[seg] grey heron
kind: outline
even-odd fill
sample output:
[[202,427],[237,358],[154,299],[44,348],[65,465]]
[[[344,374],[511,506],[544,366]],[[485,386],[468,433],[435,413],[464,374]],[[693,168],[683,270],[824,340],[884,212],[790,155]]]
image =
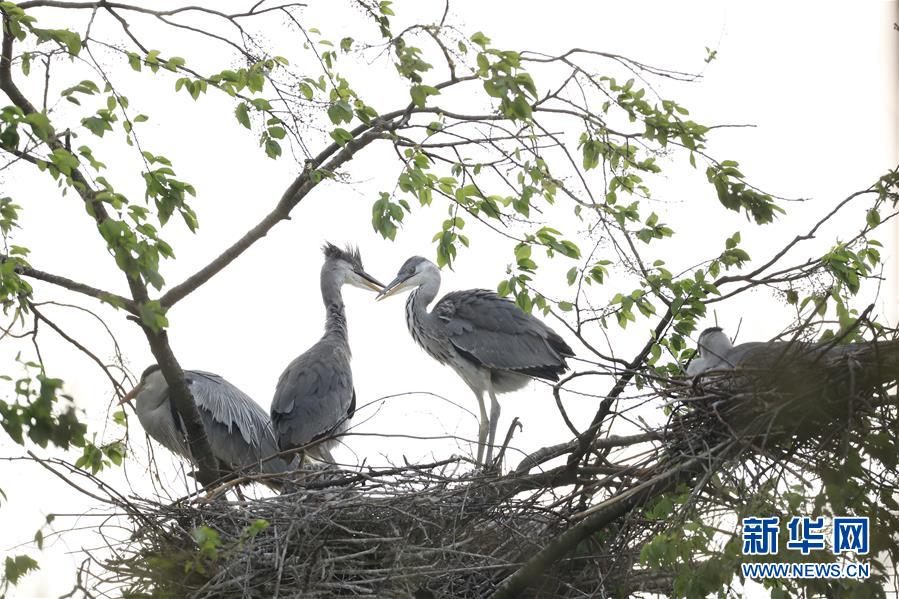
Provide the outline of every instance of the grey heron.
[[[740,369],[744,371],[761,370],[768,372],[781,367],[798,373],[798,369],[807,370],[815,365],[822,370],[834,358],[851,357],[863,360],[859,363],[864,365],[866,357],[870,361],[872,352],[880,352],[883,360],[895,355],[899,345],[898,341],[876,341],[842,344],[836,344],[831,342],[813,343],[799,341],[747,342],[735,346],[720,327],[709,327],[701,333],[698,340],[698,353],[686,368],[687,375],[693,377],[708,372]],[[896,377],[899,372],[883,372],[883,377]]]
[[[750,403],[763,408],[756,414],[775,416],[781,424],[801,435],[816,435],[825,423],[841,421],[850,409],[852,397],[858,394],[867,395],[880,385],[899,379],[899,340],[881,340],[842,344],[831,342],[813,343],[798,341],[749,342],[735,345],[718,326],[703,331],[698,340],[698,354],[685,371],[705,391],[718,395],[756,399]],[[751,412],[735,410],[735,424],[744,424]]]
[[734,347],[731,341],[720,327],[709,327],[702,331],[699,337],[697,354],[689,364],[686,370],[688,376],[693,377],[703,372],[718,368],[729,367],[736,365],[729,361],[739,357],[730,355]]
[[325,258],[320,277],[321,291],[326,313],[325,332],[321,339],[286,367],[279,379],[271,406],[271,416],[279,446],[285,450],[309,446],[308,454],[321,461],[334,462],[329,450],[336,444],[336,437],[344,432],[355,411],[356,399],[350,362],[351,354],[348,340],[347,323],[341,288],[345,284],[380,292],[382,285],[364,270],[359,250],[348,247],[345,251],[328,242],[323,249]]
[[[381,291],[377,299],[382,299],[404,289],[413,289],[406,303],[406,322],[412,337],[431,357],[453,369],[471,389],[478,401],[480,412],[477,463],[492,466],[493,450],[500,411],[496,395],[521,389],[533,378],[556,381],[567,368],[566,358],[574,356],[573,351],[561,337],[542,321],[520,309],[515,303],[488,290],[478,289],[450,292],[437,302],[430,313],[427,308],[437,295],[441,280],[439,268],[427,259],[417,256],[409,259],[402,265],[396,278]],[[484,396],[485,392],[490,397],[490,414],[488,418]]]
[[[213,454],[223,471],[232,472],[242,471],[281,474],[293,470],[291,462],[275,456],[279,453],[269,417],[264,410],[246,394],[217,374],[196,370],[185,370],[184,376],[197,407]],[[173,453],[192,461],[184,424],[170,400],[168,385],[158,365],[153,364],[144,371],[137,386],[122,399],[120,405],[136,399],[134,407],[139,421],[149,435]],[[276,481],[263,481],[275,489],[281,486]]]

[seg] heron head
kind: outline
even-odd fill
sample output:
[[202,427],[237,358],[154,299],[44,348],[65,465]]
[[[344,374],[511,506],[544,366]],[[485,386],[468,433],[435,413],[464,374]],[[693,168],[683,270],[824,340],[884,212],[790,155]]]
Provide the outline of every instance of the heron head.
[[700,357],[705,358],[713,356],[720,357],[734,347],[731,341],[721,328],[716,326],[704,329],[699,337],[698,343],[699,353]]
[[401,267],[396,278],[383,288],[376,299],[380,300],[390,296],[400,291],[416,287],[424,283],[427,279],[432,278],[436,275],[439,276],[439,270],[435,264],[425,258],[417,256],[408,259]]
[[160,365],[154,364],[145,369],[141,375],[138,384],[119,401],[119,405],[122,405],[131,401],[141,393],[148,385],[148,379],[157,372],[161,375]]
[[326,259],[322,270],[336,273],[338,282],[349,284],[356,287],[380,292],[384,285],[365,271],[362,262],[361,255],[358,249],[348,245],[344,250],[331,243],[325,243],[323,250]]

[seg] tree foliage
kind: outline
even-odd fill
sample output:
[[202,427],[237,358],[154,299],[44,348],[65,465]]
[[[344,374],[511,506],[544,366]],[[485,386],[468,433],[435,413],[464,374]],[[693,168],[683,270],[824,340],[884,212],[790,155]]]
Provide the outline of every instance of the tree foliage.
[[[851,590],[880,597],[890,560],[896,561],[895,440],[883,423],[895,417],[895,402],[863,427],[834,432],[843,451],[814,463],[792,461],[800,452],[773,460],[742,450],[707,454],[709,469],[679,466],[675,477],[612,445],[597,449],[616,437],[622,402],[638,400],[660,409],[675,388],[693,351],[692,336],[711,306],[762,286],[795,308],[794,322],[784,324],[786,337],[851,340],[887,332],[860,312],[853,299],[880,275],[881,248],[873,233],[893,217],[899,176],[895,170],[834,205],[833,210],[768,257],[750,257],[737,230],[693,266],[669,263],[664,243],[678,233],[666,220],[665,177],[683,167],[708,184],[702,210],[741,212],[750,228],[771,226],[785,211],[782,199],[753,185],[734,158],[714,156],[711,126],[695,121],[686,107],[656,91],[669,80],[688,81],[695,77],[597,50],[574,49],[557,55],[498,47],[484,32],[463,32],[446,20],[407,24],[388,1],[357,0],[350,4],[365,16],[366,27],[355,33],[322,31],[308,23],[302,4],[260,3],[232,15],[215,8],[189,7],[165,11],[117,2],[2,1],[3,41],[0,65],[0,149],[11,172],[50,179],[60,192],[82,201],[88,225],[78,235],[100,235],[114,266],[129,284],[127,297],[41,270],[14,241],[24,199],[0,196],[0,228],[6,247],[0,266],[0,298],[5,314],[36,341],[38,322],[60,329],[44,315],[30,281],[39,280],[112,306],[140,327],[170,386],[177,411],[185,421],[202,483],[219,477],[167,332],[169,310],[237,259],[321,186],[337,184],[349,168],[375,151],[394,155],[396,172],[380,176],[371,194],[371,227],[388,241],[398,238],[410,212],[441,209],[447,215],[433,237],[435,262],[448,268],[483,235],[499,235],[510,241],[507,275],[496,287],[524,310],[555,316],[581,342],[591,369],[575,372],[553,388],[554,395],[587,387],[598,402],[592,422],[568,422],[573,438],[534,453],[512,476],[523,476],[551,459],[566,457],[557,481],[538,488],[535,495],[548,501],[555,486],[573,489],[551,504],[557,512],[586,515],[520,568],[512,568],[496,583],[495,596],[510,596],[583,541],[622,551],[622,565],[638,574],[659,572],[666,593],[690,598],[728,592],[743,558],[737,551],[735,518],[752,513],[858,513],[878,519],[876,576]],[[298,174],[267,214],[206,265],[176,285],[162,278],[160,265],[176,256],[168,232],[181,225],[201,237],[198,189],[183,179],[165,150],[142,143],[143,123],[165,117],[132,109],[125,72],[132,72],[159,94],[185,94],[199,105],[216,93],[233,106],[223,125],[249,130],[260,152]],[[97,445],[40,354],[6,375],[8,398],[0,401],[3,429],[17,444],[82,449],[74,466],[94,474],[126,457],[122,441]],[[221,50],[215,66],[150,45],[139,26],[148,23],[190,35]],[[376,102],[346,74],[366,59],[392,63],[403,94]],[[841,238],[823,255],[793,263],[793,251],[845,213]],[[257,32],[262,27],[282,27],[306,40],[297,58],[273,54]],[[622,331],[643,341],[633,358],[622,359],[602,350],[605,339]],[[212,528],[199,527],[193,535],[199,557],[214,561],[225,540]],[[781,597],[821,590],[822,582],[795,580],[769,583]],[[7,559],[5,580],[11,584],[38,564],[25,555]],[[632,442],[660,460],[662,433],[647,424],[643,436]],[[112,152],[131,153],[140,167],[132,172],[111,172],[104,162]],[[657,473],[644,481],[619,473],[614,486],[602,477],[605,467]],[[85,31],[65,24],[78,11],[91,14]],[[107,369],[114,392],[121,396],[123,379]],[[849,208],[865,205],[858,223]],[[225,30],[195,27],[192,18]],[[620,511],[594,511],[610,502]],[[762,476],[762,469],[774,467],[778,476]],[[745,485],[738,472],[757,477]]]

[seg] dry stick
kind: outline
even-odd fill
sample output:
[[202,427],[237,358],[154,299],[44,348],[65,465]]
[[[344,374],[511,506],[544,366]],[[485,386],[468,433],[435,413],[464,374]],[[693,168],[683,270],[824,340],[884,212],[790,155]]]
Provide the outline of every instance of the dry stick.
[[30,308],[34,314],[36,318],[43,321],[68,342],[79,350],[100,366],[111,382],[114,388],[120,396],[124,396],[125,392],[121,385],[112,375],[106,365],[92,352],[75,339],[70,336],[57,325],[46,317],[38,310],[34,304],[30,304]]
[[241,17],[246,17],[285,7],[305,7],[304,3],[288,3],[258,12],[251,11],[247,12],[228,14],[208,8],[197,6],[186,6],[165,10],[156,10],[132,4],[103,0],[87,1],[39,0],[30,0],[21,3],[17,6],[25,10],[32,8],[90,9],[103,8],[112,8],[136,12],[156,17],[172,16],[187,12],[196,12],[216,16],[231,21]]
[[[198,480],[205,485],[219,478],[218,463],[211,451],[203,424],[184,377],[183,372],[172,351],[165,331],[156,331],[143,327],[152,351],[170,388],[170,397],[186,427],[190,451],[198,467]],[[14,39],[9,26],[9,16],[4,13],[2,45],[0,49],[0,88],[24,114],[37,113],[36,107],[22,94],[12,78],[12,56]],[[72,181],[71,185],[86,204],[89,213],[99,228],[110,218],[104,204],[97,199],[97,193],[78,168],[74,168],[69,175]],[[126,277],[135,306],[149,302],[148,290],[142,280],[126,273]],[[45,141],[51,150],[64,150],[63,144],[52,135]]]
[[31,451],[27,449],[27,453],[33,460],[59,478],[68,485],[83,494],[102,503],[111,504],[115,504],[114,500],[107,498],[105,499],[88,491],[74,483],[74,482],[51,467]]
[[[577,447],[578,439],[542,448],[525,457],[514,470],[514,474],[525,474],[537,465],[568,453]],[[656,431],[648,431],[648,432],[625,436],[613,435],[597,440],[592,444],[591,450],[617,447],[622,447],[655,440],[660,440],[664,438],[662,432]]]
[[518,417],[515,417],[510,425],[503,443],[496,457],[495,464],[501,464],[509,444],[513,437],[516,426],[520,431],[522,427]]

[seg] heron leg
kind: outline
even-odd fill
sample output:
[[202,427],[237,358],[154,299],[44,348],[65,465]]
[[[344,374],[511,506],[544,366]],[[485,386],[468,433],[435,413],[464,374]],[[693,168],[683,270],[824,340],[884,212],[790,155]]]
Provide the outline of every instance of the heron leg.
[[483,460],[488,431],[488,417],[482,391],[475,391],[476,396],[479,404],[480,414],[479,432],[478,443],[478,448],[476,464],[480,466],[484,463]]
[[489,425],[489,437],[485,465],[489,468],[493,466],[493,452],[497,427],[500,414],[500,405],[496,398],[492,383],[488,388],[491,401],[491,407]]
[[318,453],[319,461],[327,463],[330,465],[334,465],[335,461],[331,453],[329,448],[320,445],[315,449]]

